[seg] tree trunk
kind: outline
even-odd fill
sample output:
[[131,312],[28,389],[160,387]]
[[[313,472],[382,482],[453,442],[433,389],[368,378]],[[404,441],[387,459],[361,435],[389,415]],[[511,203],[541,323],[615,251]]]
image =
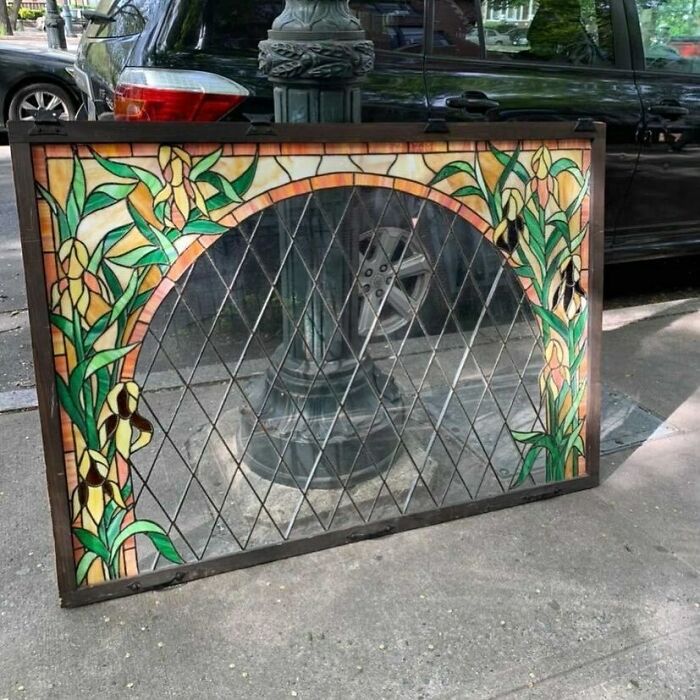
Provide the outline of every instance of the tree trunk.
[[10,20],[13,30],[16,30],[19,12],[22,5],[22,0],[13,0],[13,5]]
[[6,0],[0,0],[0,30],[2,30],[3,34],[8,36],[13,35],[13,31],[12,26],[8,12],[7,7]]

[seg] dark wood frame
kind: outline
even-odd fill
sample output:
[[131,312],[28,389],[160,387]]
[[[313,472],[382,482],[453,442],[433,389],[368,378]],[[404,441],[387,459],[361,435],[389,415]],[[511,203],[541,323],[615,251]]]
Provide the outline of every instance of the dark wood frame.
[[[12,122],[9,128],[27,291],[33,351],[55,545],[58,586],[62,606],[72,607],[160,588],[220,573],[336,546],[566,494],[593,487],[599,484],[600,409],[601,395],[600,373],[602,330],[604,169],[605,163],[605,125],[597,123],[486,123],[450,125],[448,131],[433,132],[418,124],[304,125],[276,125],[256,129],[244,124],[141,123],[135,124],[103,122],[54,124]],[[592,141],[589,261],[588,382],[586,424],[586,475],[562,482],[517,491],[482,500],[399,517],[221,557],[208,561],[181,565],[89,587],[76,587],[69,499],[67,495],[60,418],[55,382],[51,334],[31,153],[32,144],[167,143],[392,142],[534,140],[545,140],[580,139]]]

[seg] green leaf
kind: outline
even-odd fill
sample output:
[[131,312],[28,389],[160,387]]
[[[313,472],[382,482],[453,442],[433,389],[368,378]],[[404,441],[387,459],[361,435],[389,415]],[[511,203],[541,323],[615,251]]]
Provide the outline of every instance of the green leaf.
[[73,533],[86,550],[93,552],[107,563],[110,559],[110,553],[104,544],[96,535],[89,531],[82,528],[73,528]]
[[527,478],[530,474],[536,460],[542,449],[540,446],[533,446],[528,451],[524,458],[518,477],[515,483],[515,486],[520,486]]
[[444,166],[435,176],[430,182],[429,185],[434,185],[458,173],[465,173],[475,179],[475,172],[474,168],[470,163],[463,161],[454,161]]
[[[207,206],[210,211],[232,202],[239,202],[241,200],[230,182],[218,173],[207,172],[200,175],[200,180],[209,184],[215,188],[221,194],[217,197],[213,197],[207,200]],[[221,198],[221,203],[217,200]]]
[[120,530],[124,519],[128,511],[120,508],[115,513],[107,529],[106,537],[110,547],[110,549]]
[[88,265],[88,271],[96,274],[101,264],[104,257],[132,228],[133,224],[129,223],[111,230],[104,236],[102,240],[95,248]]
[[99,555],[92,551],[86,551],[78,563],[76,570],[76,585],[79,586],[83,583],[88,573],[90,568]]
[[95,373],[97,381],[97,392],[95,396],[94,403],[96,410],[95,412],[98,416],[104,404],[107,396],[112,387],[112,380],[110,371],[106,368],[102,368]]
[[132,192],[136,185],[134,184],[116,184],[109,183],[100,186],[94,189],[87,198],[83,212],[84,217],[95,212],[113,205],[122,201]]
[[139,275],[134,272],[131,276],[124,292],[118,300],[114,303],[107,326],[111,325],[122,313],[133,298],[137,290],[139,283]]
[[59,239],[61,243],[71,237],[71,232],[67,217],[64,211],[59,205],[57,201],[49,191],[48,191],[38,183],[36,185],[40,195],[47,203],[57,221],[59,230]]
[[507,179],[511,173],[518,164],[518,159],[521,151],[519,144],[513,153],[509,156],[505,153],[500,151],[491,144],[489,146],[492,154],[496,157],[499,162],[505,166],[503,171],[498,179],[496,189],[500,192],[504,189]]
[[251,163],[245,171],[234,180],[230,182],[236,193],[241,200],[250,188],[254,180],[256,174],[258,162],[258,155],[256,153]]
[[579,408],[584,394],[586,390],[587,383],[586,381],[582,381],[573,399],[570,407],[560,425],[560,429],[562,433],[566,433],[574,420],[577,417]]
[[121,255],[110,258],[110,262],[124,267],[131,268],[145,265],[154,264],[149,261],[143,262],[144,258],[155,252],[159,254],[159,262],[168,263],[167,257],[161,249],[153,245],[145,245],[131,250]]
[[534,271],[530,265],[524,264],[523,265],[519,265],[513,268],[515,273],[520,277],[524,277],[530,279],[535,279],[536,275]]
[[83,412],[75,401],[73,396],[70,391],[67,384],[59,374],[55,374],[55,378],[59,402],[75,425],[84,437],[87,438],[86,433]]
[[73,322],[60,315],[52,313],[50,317],[51,324],[57,328],[74,346],[75,344]]
[[550,174],[555,177],[561,173],[566,171],[571,173],[571,174],[581,186],[584,180],[582,172],[576,163],[572,160],[568,158],[561,158],[554,162],[550,170]]
[[117,276],[109,264],[103,264],[101,269],[110,291],[112,300],[119,298],[123,291],[121,284]]
[[544,435],[541,431],[527,432],[515,431],[511,431],[511,435],[517,442],[532,443]]
[[120,549],[127,540],[131,537],[140,534],[147,535],[160,554],[173,563],[183,563],[183,560],[162,527],[153,522],[146,520],[140,520],[131,523],[124,528],[115,539],[111,546],[110,555],[110,564],[116,558]]
[[213,221],[205,220],[199,220],[186,224],[182,231],[182,234],[194,234],[217,235],[221,234],[229,230],[230,227],[223,226]]
[[81,364],[86,364],[85,369],[85,377],[86,379],[103,367],[106,367],[116,362],[125,356],[139,344],[135,343],[123,347],[103,350],[98,352],[88,360]]
[[110,160],[103,157],[93,149],[92,155],[104,169],[120,178],[132,180],[139,180],[145,184],[153,196],[157,194],[163,186],[161,181],[154,175],[148,171],[136,166],[131,166],[125,163]]
[[66,204],[66,214],[71,234],[75,235],[80,222],[85,202],[85,176],[81,161],[75,154],[73,157],[73,174]]
[[168,262],[172,263],[177,259],[178,255],[177,251],[173,245],[163,233],[152,226],[145,220],[133,205],[129,202],[127,205],[129,212],[140,233],[153,245],[162,249]]
[[568,329],[561,319],[552,312],[545,308],[532,303],[531,308],[534,313],[540,317],[545,327],[554,331],[563,338],[567,337]]
[[84,348],[85,352],[89,352],[99,337],[103,334],[110,324],[110,320],[111,312],[107,311],[95,321],[88,332],[86,333],[84,341]]
[[574,202],[571,203],[565,212],[567,219],[571,219],[573,215],[580,207],[585,197],[588,193],[589,174],[587,173],[584,178],[579,192]]
[[[514,159],[506,153],[497,149],[491,144],[489,144],[491,152],[501,164],[507,167],[512,159],[512,170],[523,183],[527,183],[530,178],[527,171],[523,165],[517,161],[517,157]],[[514,154],[517,153],[519,156],[520,150],[519,145]],[[505,183],[507,176],[502,180]]]
[[220,158],[223,150],[220,148],[206,156],[201,158],[190,172],[190,179],[193,181],[197,181],[202,174],[212,168]]
[[484,196],[482,192],[479,188],[472,186],[467,186],[460,188],[451,194],[454,197],[478,196],[484,200]]

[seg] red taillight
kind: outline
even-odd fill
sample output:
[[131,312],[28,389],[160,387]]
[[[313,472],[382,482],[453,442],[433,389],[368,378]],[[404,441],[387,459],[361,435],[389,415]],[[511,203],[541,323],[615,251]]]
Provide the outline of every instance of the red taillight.
[[246,88],[233,81],[214,74],[198,71],[187,71],[145,68],[127,68],[122,74],[115,91],[114,108],[115,120],[179,121],[216,121],[241,104],[249,94]]

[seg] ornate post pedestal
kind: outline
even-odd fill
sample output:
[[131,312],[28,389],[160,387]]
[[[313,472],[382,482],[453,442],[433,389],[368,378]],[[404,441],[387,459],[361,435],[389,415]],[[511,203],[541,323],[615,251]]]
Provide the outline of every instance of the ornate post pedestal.
[[266,40],[260,43],[260,67],[274,85],[275,117],[278,122],[361,122],[361,92],[358,81],[373,68],[374,58],[373,43],[367,39],[358,19],[350,12],[347,0],[287,0],[283,13],[275,20]]
[[[273,359],[278,370],[270,369],[254,388],[254,412],[243,412],[241,435],[253,436],[245,461],[257,474],[281,483],[318,488],[333,488],[374,476],[389,465],[398,443],[387,411],[401,411],[401,397],[367,355],[358,361],[363,342],[358,333],[358,295],[354,276],[359,268],[358,235],[347,216],[324,217],[319,210],[306,216],[293,235],[299,253],[291,255],[282,273],[280,292],[289,314],[285,316],[284,341]],[[283,13],[274,22],[267,41],[260,42],[260,67],[273,83],[276,122],[359,122],[361,117],[361,94],[359,80],[373,68],[373,43],[367,40],[360,24],[349,8],[347,0],[287,0]],[[341,193],[325,192],[321,208],[338,214],[344,198]],[[291,232],[280,230],[281,252],[288,249]],[[288,219],[294,219],[292,202],[282,203]],[[328,224],[328,218],[342,221],[335,231]],[[275,469],[282,454],[287,469]]]

